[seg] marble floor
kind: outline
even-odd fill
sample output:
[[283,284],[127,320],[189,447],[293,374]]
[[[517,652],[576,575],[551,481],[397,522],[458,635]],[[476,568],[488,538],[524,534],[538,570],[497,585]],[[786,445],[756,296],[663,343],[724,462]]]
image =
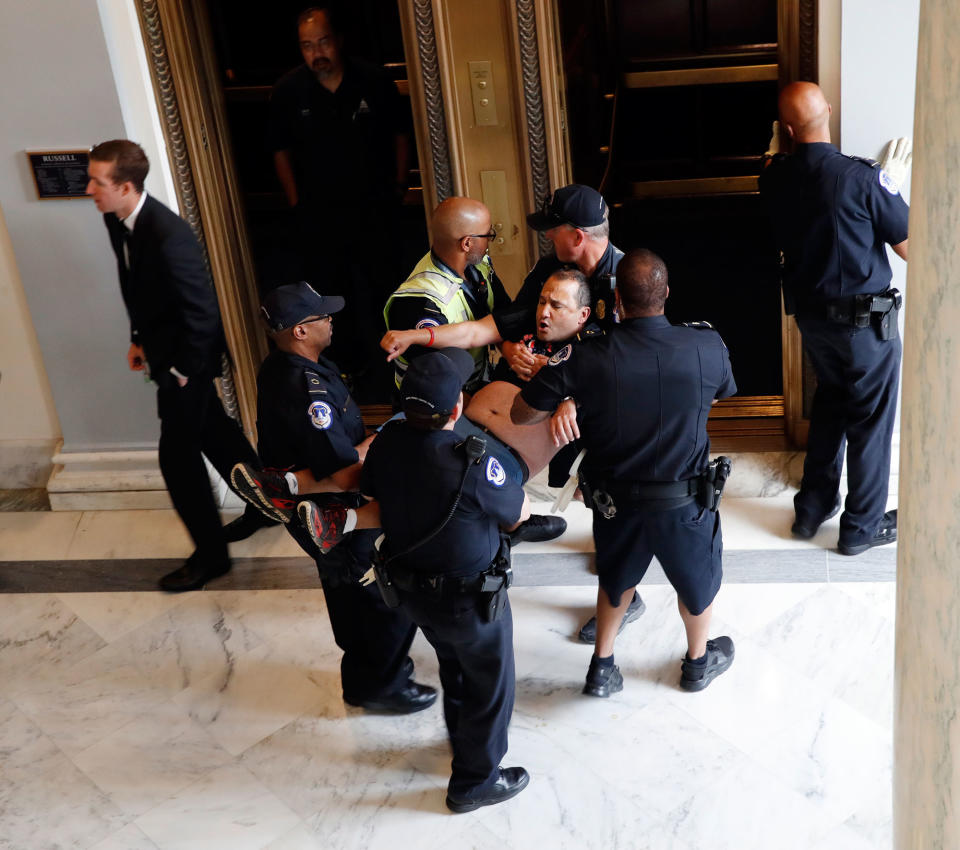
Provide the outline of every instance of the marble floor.
[[[688,694],[675,687],[684,643],[673,593],[661,584],[642,588],[648,612],[622,634],[616,649],[626,688],[607,701],[579,694],[591,649],[571,639],[593,602],[590,587],[522,587],[512,590],[517,660],[517,698],[506,764],[523,764],[533,776],[529,788],[510,802],[462,816],[448,813],[443,802],[450,760],[439,707],[408,717],[371,716],[343,704],[338,690],[338,659],[319,590],[216,590],[173,596],[150,592],[0,594],[0,849],[89,848],[116,850],[371,848],[619,848],[661,850],[884,850],[891,846],[891,721],[893,678],[894,583],[728,583],[717,598],[715,632],[732,635],[738,648],[734,666],[701,694]],[[428,645],[419,636],[412,652],[420,681],[438,685],[437,665]],[[78,517],[50,547],[84,549]]]

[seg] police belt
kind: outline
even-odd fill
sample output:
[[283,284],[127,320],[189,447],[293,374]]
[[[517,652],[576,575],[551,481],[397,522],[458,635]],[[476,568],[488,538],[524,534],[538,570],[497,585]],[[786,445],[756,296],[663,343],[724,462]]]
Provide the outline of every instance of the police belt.
[[391,581],[400,589],[407,592],[438,596],[448,596],[463,595],[484,592],[494,592],[504,587],[509,587],[512,582],[512,573],[509,568],[505,570],[494,566],[483,572],[467,576],[452,576],[444,574],[428,574],[391,565],[388,569]]
[[601,482],[597,488],[609,494],[615,502],[636,503],[659,501],[670,499],[679,499],[690,496],[697,496],[700,477],[674,482],[627,482],[609,481]]
[[895,309],[899,309],[900,294],[895,290],[887,290],[881,293],[857,295],[820,302],[808,303],[798,307],[798,315],[824,319],[839,324],[856,327],[868,327],[871,323],[871,315],[876,314],[884,315]]

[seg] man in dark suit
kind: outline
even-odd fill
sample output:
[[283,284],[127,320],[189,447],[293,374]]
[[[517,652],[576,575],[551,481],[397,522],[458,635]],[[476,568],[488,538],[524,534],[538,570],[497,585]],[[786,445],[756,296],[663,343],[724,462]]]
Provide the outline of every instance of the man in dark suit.
[[172,592],[196,589],[230,569],[227,541],[246,536],[264,524],[248,512],[237,523],[222,529],[202,455],[205,455],[227,481],[233,464],[243,461],[257,464],[257,457],[238,424],[225,413],[212,381],[218,375],[225,342],[218,305],[199,244],[188,223],[143,191],[149,163],[141,147],[126,139],[100,143],[91,150],[86,193],[93,198],[104,219],[117,260],[121,290],[130,320],[131,342],[127,357],[131,370],[147,372],[158,386],[158,412],[161,422],[158,462],[173,503],[195,544],[195,551],[182,567],[160,579],[160,588]]

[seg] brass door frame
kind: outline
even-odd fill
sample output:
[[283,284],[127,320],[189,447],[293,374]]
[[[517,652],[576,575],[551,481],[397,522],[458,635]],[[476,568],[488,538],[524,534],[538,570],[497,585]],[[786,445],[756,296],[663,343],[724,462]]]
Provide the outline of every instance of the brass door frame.
[[224,103],[211,46],[213,41],[205,11],[196,0],[135,0],[164,133],[181,215],[192,225],[203,247],[217,294],[233,368],[226,366],[221,384],[227,409],[238,416],[249,439],[256,441],[256,373],[267,352],[266,339],[257,322],[259,300],[245,227],[245,218],[229,140]]

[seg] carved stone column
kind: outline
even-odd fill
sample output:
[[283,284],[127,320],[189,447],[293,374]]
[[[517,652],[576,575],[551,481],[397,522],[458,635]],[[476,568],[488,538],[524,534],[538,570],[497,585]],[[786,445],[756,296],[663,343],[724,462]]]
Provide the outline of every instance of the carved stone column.
[[960,194],[957,177],[960,149],[960,10],[956,0],[922,0],[920,14],[909,264],[904,351],[900,481],[894,737],[894,836],[897,850],[925,850],[960,847],[960,557],[960,374],[957,353],[960,342],[960,286],[956,285],[960,262]]

